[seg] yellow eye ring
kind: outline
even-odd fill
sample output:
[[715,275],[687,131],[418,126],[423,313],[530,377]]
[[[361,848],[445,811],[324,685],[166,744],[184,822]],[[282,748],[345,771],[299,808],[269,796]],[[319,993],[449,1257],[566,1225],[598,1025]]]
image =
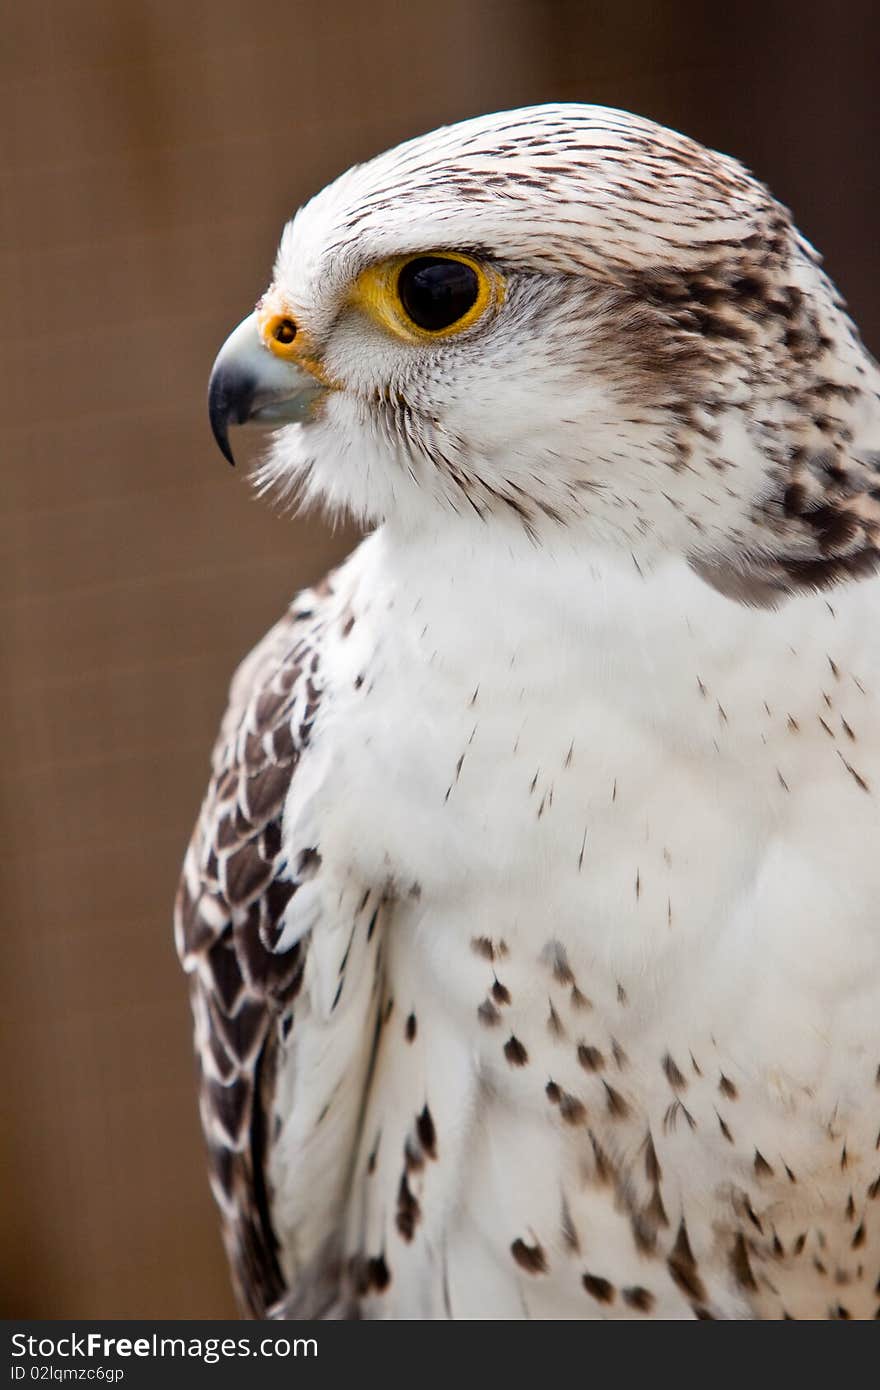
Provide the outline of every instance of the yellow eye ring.
[[[503,297],[504,285],[502,278],[494,268],[462,253],[443,250],[393,258],[362,271],[354,287],[353,301],[386,329],[398,337],[411,342],[434,342],[462,333],[479,321],[489,310],[499,305]],[[422,318],[421,322],[415,321],[414,312]]]

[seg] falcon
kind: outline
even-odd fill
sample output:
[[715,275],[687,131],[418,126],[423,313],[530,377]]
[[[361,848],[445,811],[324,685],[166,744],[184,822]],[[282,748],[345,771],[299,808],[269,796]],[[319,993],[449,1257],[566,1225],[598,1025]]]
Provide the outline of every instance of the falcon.
[[346,173],[300,210],[284,230],[270,287],[219,353],[208,388],[211,425],[230,460],[229,426],[255,422],[276,428],[257,482],[276,496],[354,515],[370,533],[340,569],[298,597],[237,671],[176,905],[177,945],[191,984],[210,1173],[243,1312],[293,1318],[869,1318],[878,1315],[880,1263],[880,379],[837,293],[785,208],[736,161],[622,111],[572,103],[488,115],[420,137]]

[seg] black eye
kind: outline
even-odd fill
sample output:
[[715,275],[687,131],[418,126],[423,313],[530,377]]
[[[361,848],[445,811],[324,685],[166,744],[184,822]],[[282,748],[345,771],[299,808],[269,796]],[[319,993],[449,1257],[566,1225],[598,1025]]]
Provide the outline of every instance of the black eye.
[[477,301],[480,291],[480,281],[476,272],[470,265],[456,260],[426,256],[416,258],[406,263],[399,273],[397,289],[401,302],[409,318],[419,327],[435,333],[450,327],[467,314]]

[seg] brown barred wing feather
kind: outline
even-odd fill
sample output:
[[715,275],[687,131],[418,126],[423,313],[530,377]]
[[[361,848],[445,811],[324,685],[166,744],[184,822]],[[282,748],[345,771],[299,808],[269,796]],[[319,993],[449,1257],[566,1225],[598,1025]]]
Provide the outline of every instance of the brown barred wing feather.
[[175,928],[179,957],[190,976],[201,1090],[200,1108],[209,1154],[212,1187],[222,1214],[225,1241],[239,1301],[246,1312],[260,1318],[290,1294],[291,1273],[274,1218],[268,1158],[281,1121],[273,1111],[278,1071],[291,1027],[293,1005],[302,987],[308,948],[307,931],[287,949],[276,950],[285,914],[305,881],[314,878],[318,854],[306,852],[288,865],[282,847],[282,813],[299,765],[308,752],[314,719],[321,700],[320,651],[332,589],[304,594],[238,670],[213,758],[213,777],[187,854],[176,903]]

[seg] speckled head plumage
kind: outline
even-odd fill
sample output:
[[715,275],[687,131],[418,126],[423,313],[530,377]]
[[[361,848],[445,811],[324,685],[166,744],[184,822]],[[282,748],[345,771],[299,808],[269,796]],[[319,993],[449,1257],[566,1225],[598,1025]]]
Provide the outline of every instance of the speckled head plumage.
[[[289,317],[299,335],[289,351],[320,384],[320,399],[279,432],[259,476],[263,484],[375,520],[429,528],[457,515],[524,530],[547,546],[573,531],[580,541],[623,546],[647,566],[657,552],[685,553],[707,581],[744,602],[771,603],[789,589],[826,585],[874,569],[879,539],[877,375],[815,253],[797,232],[787,211],[737,162],[629,113],[575,104],[538,107],[483,117],[422,136],[346,173],[305,206],[284,231],[263,314]],[[371,269],[424,253],[461,253],[486,266],[503,287],[488,311],[460,332],[432,341],[402,341],[368,306],[358,289]]]

